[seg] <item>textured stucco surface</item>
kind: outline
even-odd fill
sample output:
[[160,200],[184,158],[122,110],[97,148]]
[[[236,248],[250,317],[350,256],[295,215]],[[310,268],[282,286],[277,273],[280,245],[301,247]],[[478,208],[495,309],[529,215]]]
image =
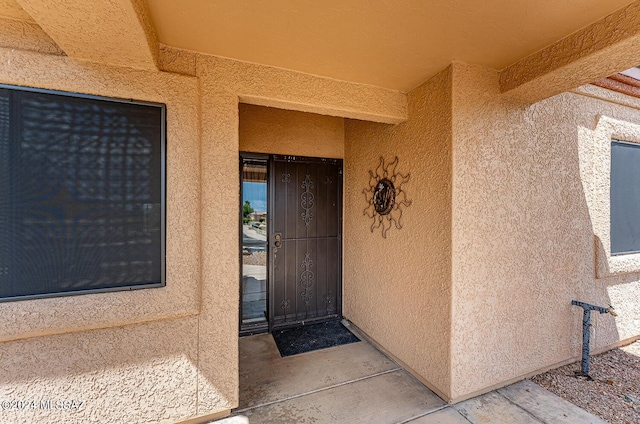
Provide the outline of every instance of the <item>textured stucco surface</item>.
[[[85,422],[92,419],[103,422],[171,422],[225,411],[238,405],[238,234],[228,230],[230,222],[236,222],[239,203],[238,164],[239,98],[245,96],[267,103],[286,104],[288,109],[312,109],[343,116],[371,116],[381,120],[406,118],[406,95],[291,72],[185,53],[178,55],[178,62],[190,61],[197,66],[198,78],[178,74],[99,65],[66,57],[0,48],[0,83],[19,85],[165,103],[167,107],[167,287],[161,288],[0,303],[0,367],[3,371],[0,387],[1,396],[56,399],[83,393],[88,410],[72,416],[45,411],[10,418],[18,422]],[[313,117],[326,123],[324,130],[335,135],[342,118]],[[335,137],[331,149],[337,149]]]
[[[601,253],[608,236],[608,149],[612,135],[631,141],[640,141],[638,105],[633,99],[607,94],[588,86],[528,106],[500,93],[498,72],[456,62],[449,70],[450,85],[436,78],[409,95],[409,120],[395,127],[347,120],[345,151],[345,204],[353,206],[345,208],[345,255],[344,314],[453,403],[546,368],[580,356],[582,310],[570,306],[572,298],[600,305],[614,304],[620,316],[594,315],[592,348],[595,352],[640,335],[640,268],[633,255],[615,259],[626,263],[621,275],[613,275],[615,262]],[[364,169],[375,167],[377,155],[398,155],[413,176],[407,192],[414,202],[405,215],[405,229],[391,231],[387,240],[368,231],[367,220],[355,206],[360,204],[367,177]],[[595,270],[604,257],[607,274],[597,278]],[[438,257],[450,247],[450,256]]]
[[596,278],[594,231],[596,219],[609,205],[598,199],[598,187],[609,178],[602,166],[603,157],[599,152],[601,115],[625,122],[621,127],[632,128],[640,124],[637,109],[573,93],[565,93],[529,106],[522,106],[500,96],[497,72],[476,66],[455,63],[453,74],[453,233],[452,377],[451,393],[453,401],[580,355],[582,310],[569,305],[572,299],[603,305],[613,304],[619,313],[618,319],[605,315],[594,316],[593,350],[601,349],[640,334],[640,274],[635,273],[600,279]]
[[[345,184],[343,312],[346,317],[415,372],[440,395],[448,398],[450,382],[449,358],[450,354],[451,250],[451,68],[447,68],[409,94],[409,118],[407,122],[394,126],[347,120],[345,127]],[[397,155],[399,159],[397,171],[410,174],[410,181],[402,186],[413,203],[405,210],[402,230],[392,228],[384,239],[379,230],[370,232],[371,220],[362,214],[367,205],[362,190],[369,187],[368,169],[375,172],[382,156],[389,162]]]
[[152,70],[156,68],[158,51],[156,38],[144,0],[114,0],[106,1],[60,0],[54,2],[45,0],[17,0],[19,4],[46,32],[61,48],[70,57],[98,63]]
[[[636,271],[596,278],[596,254],[606,207],[600,199],[607,176],[601,166],[603,129],[613,125],[617,134],[636,134],[640,119],[634,102],[600,100],[590,86],[524,107],[516,97],[502,94],[498,72],[457,62],[407,95],[395,91],[160,47],[161,72],[104,66],[55,55],[0,48],[0,82],[167,103],[167,199],[167,288],[0,303],[0,397],[59,400],[84,393],[87,411],[71,416],[48,410],[9,418],[18,422],[170,422],[232,409],[238,402],[238,234],[228,227],[238,219],[239,197],[238,162],[241,116],[239,103],[331,115],[288,122],[282,133],[292,132],[307,119],[326,121],[322,129],[336,135],[337,122],[344,121],[345,194],[344,249],[344,314],[447,399],[457,399],[579,355],[582,311],[569,305],[572,298],[617,307],[620,317],[594,316],[594,349],[601,349],[640,334],[640,274]],[[372,222],[361,213],[366,205],[362,191],[382,155],[389,161],[398,155],[398,171],[411,173],[411,181],[404,186],[413,204],[405,210],[403,230],[390,230],[386,238],[368,229]],[[73,16],[41,17],[36,21],[58,20],[50,34],[63,27],[66,38],[74,34]],[[130,3],[131,11],[119,25],[145,26],[138,3]],[[41,34],[26,35],[19,48],[40,50]],[[20,0],[44,11],[49,5],[35,0]],[[132,35],[148,50],[148,33]],[[286,120],[297,113],[268,110]],[[299,146],[288,145],[280,152],[297,154]],[[120,0],[109,3],[117,9],[128,2]],[[329,146],[314,146],[319,154]]]
[[344,158],[344,119],[335,117],[245,104],[239,104],[239,151],[263,153],[335,158]]
[[158,52],[159,69],[163,71],[176,73],[185,75],[196,76],[196,55],[194,52],[172,48],[163,44],[159,44],[159,54]]
[[397,123],[406,120],[407,110],[407,95],[401,92],[367,85],[351,83],[297,72],[211,56],[197,55],[197,68],[198,76],[206,67],[209,78],[224,82],[229,86],[225,88],[237,95],[242,103],[328,115],[387,123]]
[[34,23],[33,19],[31,18],[29,14],[25,12],[19,4],[14,0],[0,0],[0,16],[7,18],[12,19]]
[[397,92],[306,75],[300,73],[197,54],[196,67],[201,97],[201,157],[202,175],[201,198],[202,228],[202,302],[199,324],[199,343],[200,371],[205,378],[199,380],[198,395],[198,415],[236,406],[238,399],[238,355],[237,351],[239,284],[238,234],[234,231],[228,231],[229,225],[238,219],[239,197],[238,163],[239,141],[239,102],[243,102],[305,112],[314,112],[342,117],[367,117],[380,121],[406,119],[406,95]]
[[632,2],[632,0],[537,0],[459,1],[443,0],[413,1],[365,0],[324,0],[320,2],[306,1],[303,6],[289,0],[274,0],[266,2],[227,0],[148,0],[161,42],[168,45],[205,53],[345,80],[405,91],[412,90],[447,66],[454,59],[500,70]]
[[612,74],[638,65],[638,58],[640,54],[640,1],[636,1],[611,14],[502,70],[499,76],[499,83],[502,93],[511,91],[510,95],[523,101],[534,102],[600,79]]
[[2,419],[11,422],[173,422],[195,416],[197,383],[205,378],[199,373],[197,343],[200,290],[199,138],[197,85],[195,78],[78,63],[69,58],[0,48],[0,81],[4,83],[166,103],[167,110],[167,286],[163,288],[116,292],[0,303],[0,341],[0,367],[3,371],[0,380],[0,398],[10,400],[86,400],[85,409],[76,413],[65,411],[41,409],[26,412],[4,411]]
[[25,50],[60,55],[65,54],[60,48],[24,10],[15,0],[0,0],[0,47],[11,48],[21,50]]
[[640,98],[633,97],[625,94],[594,85],[589,84],[587,85],[581,86],[571,90],[571,92],[594,98],[621,105],[630,107],[636,109],[640,109]]
[[120,68],[112,68],[75,62],[69,58],[18,51],[0,49],[0,81],[3,83],[158,102],[167,104],[167,251],[166,256],[167,286],[161,288],[54,298],[5,303],[0,303],[0,341],[47,334],[118,325],[194,314],[198,312],[199,290],[199,213],[198,208],[199,154],[197,86],[194,78]]
[[238,404],[238,330],[239,284],[238,232],[229,229],[235,227],[232,223],[237,222],[239,206],[238,157],[238,109],[237,96],[232,92],[224,92],[219,85],[224,86],[224,81],[208,78],[206,68],[199,81],[202,98],[202,154],[201,212],[202,216],[202,301],[199,322],[199,354],[201,358],[201,372],[207,377],[198,383],[198,415],[219,411],[221,406],[230,409]]
[[[12,400],[35,401],[36,407],[20,410],[11,408],[0,411],[0,421],[4,423],[85,423],[89,422],[134,423],[139,422],[172,423],[196,414],[197,345],[197,316],[129,326],[20,340],[0,344],[0,367],[3,371],[0,380],[0,400]],[[55,409],[55,401],[85,401],[81,409]],[[54,406],[50,408],[40,408],[40,401],[50,400]]]
[[0,47],[11,48],[61,55],[64,53],[46,33],[36,24],[32,22],[8,18],[0,17]]

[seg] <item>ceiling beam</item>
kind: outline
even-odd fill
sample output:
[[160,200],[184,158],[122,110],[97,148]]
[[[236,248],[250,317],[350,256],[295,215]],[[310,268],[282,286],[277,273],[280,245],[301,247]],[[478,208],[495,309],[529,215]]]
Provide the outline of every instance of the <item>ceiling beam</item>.
[[574,88],[603,78],[640,64],[640,1],[636,1],[627,6],[502,70],[499,79],[501,92],[530,103],[535,102]]
[[23,8],[57,44],[67,55],[75,59],[99,63],[142,69],[157,69],[158,53],[157,37],[147,9],[146,3],[141,0],[16,0]]

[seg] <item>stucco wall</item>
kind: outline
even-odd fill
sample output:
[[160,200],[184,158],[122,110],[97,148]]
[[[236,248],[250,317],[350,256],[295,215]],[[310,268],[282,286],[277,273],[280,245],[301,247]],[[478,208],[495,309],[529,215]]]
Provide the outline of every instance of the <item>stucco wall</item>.
[[58,0],[54,2],[34,0],[14,0],[25,10],[69,57],[86,61],[149,70],[156,70],[158,51],[154,28],[144,0],[112,0],[105,2],[88,2],[81,0]]
[[200,161],[199,153],[197,84],[195,78],[76,63],[68,58],[13,50],[0,50],[0,81],[4,83],[167,103],[167,252],[166,256],[167,286],[159,288],[0,303],[0,340],[8,342],[0,344],[0,397],[4,400],[85,400],[85,408],[76,412],[41,409],[10,413],[14,422],[85,422],[91,418],[100,421],[117,421],[128,414],[132,421],[168,421],[195,415],[196,403],[178,404],[174,392],[193,399],[196,393],[197,361],[195,315],[199,311],[200,273],[198,190]]
[[10,19],[0,16],[0,47],[11,48],[61,55],[64,53],[51,38],[34,22],[23,21],[14,19]]
[[[199,371],[205,378],[199,380],[198,395],[198,413],[202,414],[228,404],[220,401],[229,398],[234,406],[238,403],[238,365],[237,354],[239,285],[238,234],[227,230],[230,223],[236,222],[238,216],[239,196],[238,164],[239,140],[239,102],[306,112],[314,112],[343,117],[365,118],[386,122],[404,119],[406,111],[406,95],[398,92],[323,78],[205,55],[196,55],[196,70],[201,96],[201,147],[202,176],[201,197],[202,229],[202,298],[199,328]],[[188,55],[171,55],[177,61],[189,61]],[[184,69],[179,63],[173,62],[173,66]]]
[[244,104],[239,104],[239,146],[241,151],[250,152],[334,158],[344,158],[344,119],[336,117]]
[[622,8],[553,43],[506,67],[500,72],[499,81],[501,90],[510,97],[528,103],[532,103],[592,82],[637,65],[637,58],[640,51],[640,2],[635,1]]
[[[167,107],[167,284],[164,288],[136,290],[0,303],[0,400],[84,400],[83,409],[74,412],[40,409],[2,415],[0,421],[19,422],[171,422],[226,411],[238,405],[238,234],[227,230],[230,222],[236,222],[239,198],[238,167],[238,105],[242,95],[269,106],[286,105],[288,109],[314,110],[348,116],[366,116],[383,121],[404,119],[405,94],[270,68],[198,55],[197,77],[85,63],[63,56],[0,48],[0,83],[27,86],[165,103]],[[195,64],[194,54],[179,54],[174,57]]]
[[0,79],[3,83],[158,102],[167,104],[167,251],[166,256],[167,286],[163,288],[22,301],[18,302],[0,303],[0,341],[50,334],[129,324],[161,319],[170,319],[196,314],[199,306],[199,216],[198,205],[199,163],[198,108],[197,86],[195,78],[117,68],[102,67],[74,62],[68,58],[20,51],[0,49]]
[[609,176],[602,151],[610,142],[611,132],[603,136],[601,115],[616,120],[623,133],[635,133],[640,120],[637,109],[574,93],[564,93],[529,106],[512,103],[499,93],[497,72],[479,67],[456,63],[453,68],[453,219],[452,387],[451,394],[454,401],[580,355],[582,309],[570,306],[573,299],[606,306],[612,303],[620,313],[617,319],[605,314],[594,316],[594,335],[592,349],[597,350],[640,334],[640,276],[638,272],[596,279],[596,241],[593,234],[609,224],[597,218],[608,213],[608,204],[598,194],[599,186],[608,185]]
[[[345,223],[344,315],[408,366],[449,401],[456,402],[561,363],[577,359],[580,355],[582,310],[570,305],[572,298],[600,305],[614,304],[620,316],[594,315],[592,351],[599,351],[640,336],[640,263],[627,257],[619,264],[607,254],[608,238],[609,149],[611,136],[640,143],[639,101],[586,87],[526,106],[500,94],[497,71],[455,62],[450,68],[409,95],[409,121],[394,127],[347,120],[346,124]],[[403,230],[392,229],[387,239],[369,231],[361,190],[367,186],[366,169],[374,169],[379,156],[400,156],[400,167],[413,175],[406,191],[414,203],[407,210]]]
[[[415,372],[433,389],[446,398],[449,394],[450,376],[449,366],[451,283],[451,70],[447,68],[409,94],[409,117],[408,122],[394,126],[347,120],[345,127],[345,184],[343,312],[346,317]],[[382,237],[380,229],[370,232],[372,220],[362,214],[367,205],[362,190],[369,187],[369,170],[375,171],[382,155],[389,162],[398,156],[397,172],[410,173],[410,181],[402,185],[412,203],[403,214],[403,229],[389,229],[386,239]]]
[[20,49],[52,54],[63,55],[64,53],[56,43],[42,29],[33,19],[33,18],[18,5],[15,0],[0,0],[0,47]]
[[[98,422],[111,423],[160,422],[171,423],[196,415],[197,401],[196,382],[198,378],[197,357],[197,316],[157,322],[19,340],[0,344],[0,366],[3,371],[0,380],[0,400],[35,401],[24,409],[5,405],[0,412],[0,423],[77,423]],[[65,410],[63,401],[77,402],[75,408],[69,402]],[[51,401],[49,406],[42,407],[40,401]]]
[[[333,142],[315,147],[316,156],[345,157],[344,276],[344,315],[411,368],[443,397],[457,399],[579,355],[581,310],[569,306],[572,298],[617,307],[620,317],[595,316],[595,346],[596,350],[640,334],[640,273],[634,271],[596,279],[597,234],[604,234],[602,192],[608,176],[599,165],[605,153],[603,123],[614,122],[621,134],[639,134],[638,108],[568,92],[530,106],[521,106],[500,95],[497,72],[456,63],[409,94],[409,121],[395,126],[368,122],[397,123],[407,118],[406,94],[278,69],[164,48],[159,62],[190,76],[82,63],[64,56],[40,34],[24,34],[14,47],[39,50],[48,54],[0,48],[0,82],[166,103],[168,112],[167,209],[167,286],[163,288],[0,303],[0,399],[63,400],[83,395],[84,410],[70,413],[40,409],[8,416],[15,422],[169,422],[231,409],[238,402],[238,234],[227,229],[236,220],[239,201],[238,156],[240,145],[240,102],[355,119],[344,122],[344,145],[339,143],[342,119],[270,111],[288,122],[280,135],[311,125],[316,142],[325,132]],[[385,240],[362,212],[366,205],[362,191],[382,156],[389,161],[399,156],[398,171],[412,175],[404,187],[413,204],[405,210],[402,230],[391,229]],[[279,153],[310,155],[307,147],[286,144]],[[260,125],[259,111],[244,123]],[[307,119],[326,122],[317,127]]]

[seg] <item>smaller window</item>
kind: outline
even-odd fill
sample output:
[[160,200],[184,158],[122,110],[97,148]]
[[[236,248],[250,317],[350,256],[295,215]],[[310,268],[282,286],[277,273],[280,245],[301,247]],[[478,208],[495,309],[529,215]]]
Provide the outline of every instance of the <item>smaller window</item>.
[[610,209],[611,254],[615,255],[640,252],[640,144],[612,140],[611,147]]

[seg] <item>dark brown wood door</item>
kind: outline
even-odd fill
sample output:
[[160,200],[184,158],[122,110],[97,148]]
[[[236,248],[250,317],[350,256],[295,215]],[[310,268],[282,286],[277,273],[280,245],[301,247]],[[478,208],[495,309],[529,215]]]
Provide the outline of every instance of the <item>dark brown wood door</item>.
[[341,294],[342,160],[322,159],[273,155],[271,159],[270,172],[270,202],[269,215],[271,223],[269,227],[270,262],[270,323],[272,328],[293,325],[309,321],[319,321],[341,316]]

